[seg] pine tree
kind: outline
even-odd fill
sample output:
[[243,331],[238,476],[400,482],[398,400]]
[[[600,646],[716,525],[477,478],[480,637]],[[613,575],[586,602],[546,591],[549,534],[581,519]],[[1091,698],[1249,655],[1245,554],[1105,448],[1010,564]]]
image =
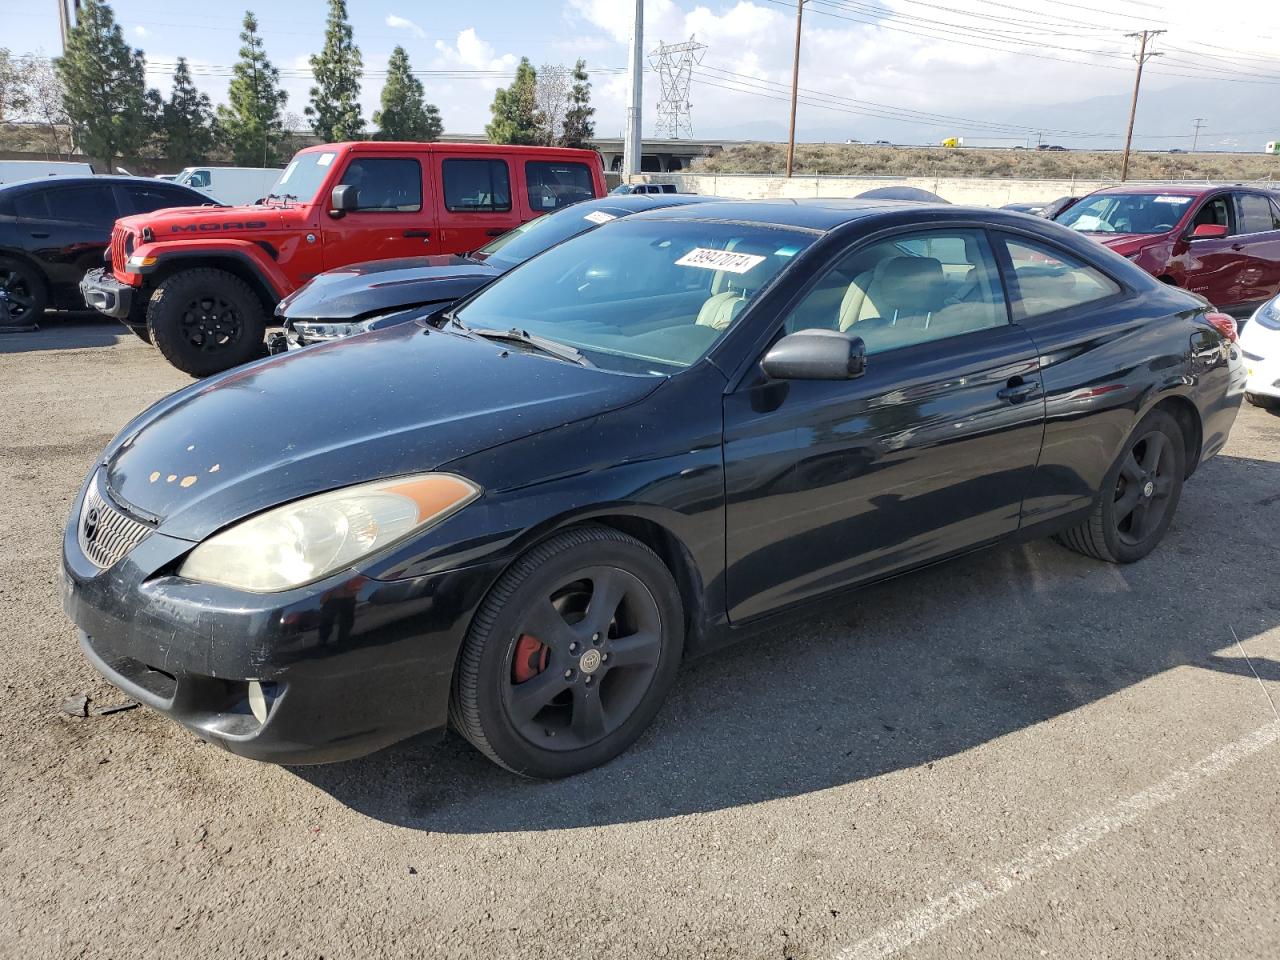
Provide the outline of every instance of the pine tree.
[[217,128],[230,150],[236,164],[246,166],[272,166],[280,161],[281,146],[285,138],[281,114],[287,100],[287,94],[279,88],[279,72],[267,58],[254,14],[246,10],[240,37],[242,44],[229,87],[227,106],[219,105],[217,112]]
[[381,110],[374,113],[373,122],[379,129],[374,139],[383,140],[436,141],[444,130],[438,107],[425,102],[423,84],[412,72],[406,51],[400,46],[396,46],[389,60],[387,76],[381,95]]
[[563,131],[560,141],[562,145],[570,147],[587,147],[590,139],[594,137],[594,122],[592,118],[595,112],[594,108],[590,106],[590,96],[591,86],[584,61],[580,59],[576,62],[572,77],[574,82],[569,97],[569,108],[566,113],[563,124]]
[[364,125],[359,99],[362,62],[359,48],[354,45],[352,29],[348,17],[346,0],[330,0],[325,42],[321,53],[311,56],[310,63],[316,83],[310,90],[310,104],[304,111],[310,117],[314,133],[326,142],[357,140],[365,138]]
[[178,57],[174,73],[172,92],[162,108],[162,126],[167,157],[175,165],[183,167],[202,162],[213,144],[213,113],[209,97],[199,92],[195,86],[185,57]]
[[537,74],[527,57],[521,59],[514,81],[509,88],[497,90],[490,108],[494,120],[485,127],[489,142],[499,144],[537,144],[541,142],[542,125],[536,106]]
[[74,26],[69,30],[64,55],[55,61],[58,74],[65,88],[64,104],[74,138],[80,150],[89,156],[105,171],[113,171],[117,155],[133,161],[148,147],[154,135],[158,95],[153,92],[149,98],[145,83],[145,61],[142,51],[130,49],[109,5],[98,0],[84,0]]

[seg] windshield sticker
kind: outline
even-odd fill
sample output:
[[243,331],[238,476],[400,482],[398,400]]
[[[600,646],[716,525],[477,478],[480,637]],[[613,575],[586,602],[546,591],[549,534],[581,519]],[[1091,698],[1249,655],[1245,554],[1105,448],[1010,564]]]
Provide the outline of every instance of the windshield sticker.
[[597,224],[602,224],[616,219],[615,216],[603,211],[594,211],[582,217],[585,220]]
[[332,153],[322,153],[317,160],[317,166],[325,167],[329,165],[337,154]]
[[774,251],[774,256],[787,257],[793,256],[798,252],[798,248],[793,246],[785,246]]
[[1192,198],[1183,196],[1167,195],[1161,195],[1155,197],[1153,202],[1160,203],[1182,205],[1189,203]]
[[740,274],[744,274],[765,260],[766,256],[706,248],[694,248],[674,263],[680,265]]

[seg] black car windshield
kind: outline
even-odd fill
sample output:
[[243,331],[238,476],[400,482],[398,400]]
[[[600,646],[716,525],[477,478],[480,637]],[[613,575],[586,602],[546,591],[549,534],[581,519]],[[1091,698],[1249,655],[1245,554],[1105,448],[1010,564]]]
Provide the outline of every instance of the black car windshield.
[[337,155],[333,152],[313,152],[298,154],[292,159],[275,185],[271,188],[270,196],[278,198],[289,198],[304,202],[310,202],[326,178]]
[[762,288],[815,239],[816,234],[768,226],[702,221],[626,218],[566,241],[527,262],[485,288],[457,311],[457,319],[467,327],[503,331],[515,329],[573,346],[599,367],[632,373],[668,375],[696,362],[730,327]]
[[1082,232],[1140,234],[1158,234],[1173,230],[1195,198],[1186,195],[1151,193],[1147,194],[1102,194],[1083,199],[1058,216],[1056,222]]
[[618,208],[602,208],[592,203],[590,210],[576,205],[542,216],[523,224],[504,234],[473,253],[475,258],[491,262],[504,269],[509,269],[569,238],[627,214]]

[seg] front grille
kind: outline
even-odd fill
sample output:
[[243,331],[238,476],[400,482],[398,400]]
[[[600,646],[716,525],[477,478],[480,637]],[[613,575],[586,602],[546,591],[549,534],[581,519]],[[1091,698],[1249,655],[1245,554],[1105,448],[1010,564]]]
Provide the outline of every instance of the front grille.
[[113,565],[139,544],[151,531],[151,527],[133,519],[120,511],[109,502],[102,490],[101,473],[94,477],[85,496],[78,523],[78,542],[86,557],[98,568],[105,569]]
[[113,270],[123,271],[127,258],[127,253],[125,247],[127,232],[127,228],[117,225],[113,229],[111,241],[111,257]]

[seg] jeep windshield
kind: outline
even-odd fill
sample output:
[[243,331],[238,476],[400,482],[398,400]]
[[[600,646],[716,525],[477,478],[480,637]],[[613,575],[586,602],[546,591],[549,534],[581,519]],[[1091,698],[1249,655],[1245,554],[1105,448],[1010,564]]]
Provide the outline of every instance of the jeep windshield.
[[1131,234],[1160,234],[1173,230],[1195,197],[1187,195],[1153,193],[1147,194],[1102,194],[1085,198],[1055,218],[1057,222],[1080,232]]
[[601,369],[665,377],[697,362],[737,321],[742,312],[771,280],[814,240],[816,233],[760,225],[687,220],[638,219],[627,217],[569,239],[528,260],[485,287],[455,311],[456,326],[480,336],[502,336],[513,343],[534,338],[573,348]]
[[336,156],[335,152],[318,152],[299,153],[292,159],[268,195],[268,199],[293,200],[304,202],[311,202],[325,179]]

